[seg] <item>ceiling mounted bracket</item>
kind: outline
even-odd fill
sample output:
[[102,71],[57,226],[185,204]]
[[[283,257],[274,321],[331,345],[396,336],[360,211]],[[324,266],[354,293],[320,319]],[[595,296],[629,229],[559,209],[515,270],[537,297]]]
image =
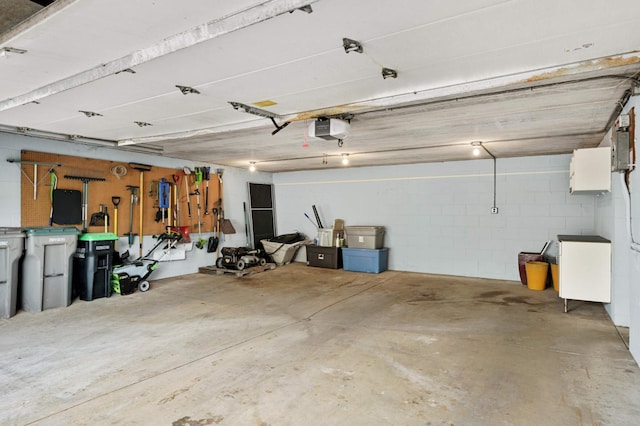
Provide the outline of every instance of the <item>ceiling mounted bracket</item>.
[[382,75],[383,79],[392,78],[397,78],[398,74],[396,70],[384,67],[383,69],[382,67]]
[[347,38],[343,38],[343,47],[345,51],[345,53],[355,52],[359,53],[363,53],[363,47],[361,43],[355,40],[354,40]]
[[313,12],[311,5],[306,5],[290,11],[289,13],[292,13],[296,11],[297,10],[305,12],[310,14],[311,13]]
[[79,112],[83,113],[87,117],[91,118],[92,117],[103,116],[102,114],[90,111],[86,111],[80,110]]
[[200,93],[197,89],[187,86],[176,85],[175,87],[176,87],[180,90],[183,95],[192,94],[200,94]]
[[10,47],[7,46],[0,49],[0,56],[8,56],[8,54],[23,54],[27,53],[27,50]]
[[247,113],[270,119],[273,124],[276,128],[271,134],[274,135],[283,129],[291,123],[289,122],[285,122],[281,125],[278,125],[275,120],[276,118],[280,119],[283,118],[279,115],[263,109],[258,108],[238,102],[230,101],[228,103],[236,110],[242,110]]
[[126,68],[119,71],[115,72],[116,75],[122,73],[128,73],[135,74],[136,72],[136,71],[130,68]]
[[274,135],[286,127],[291,123],[289,122],[285,122],[281,125],[278,125],[273,117],[270,118],[270,119],[275,127],[276,127],[276,130],[272,131],[272,133],[270,134]]

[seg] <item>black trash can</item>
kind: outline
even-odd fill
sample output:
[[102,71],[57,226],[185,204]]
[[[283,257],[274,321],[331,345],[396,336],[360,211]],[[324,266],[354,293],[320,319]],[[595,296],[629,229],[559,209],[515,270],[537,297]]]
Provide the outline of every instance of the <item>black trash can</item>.
[[114,243],[118,238],[114,233],[86,233],[78,238],[77,248],[73,258],[73,287],[75,295],[85,301],[91,301],[97,298],[110,297],[112,293],[111,284],[111,279],[114,248]]

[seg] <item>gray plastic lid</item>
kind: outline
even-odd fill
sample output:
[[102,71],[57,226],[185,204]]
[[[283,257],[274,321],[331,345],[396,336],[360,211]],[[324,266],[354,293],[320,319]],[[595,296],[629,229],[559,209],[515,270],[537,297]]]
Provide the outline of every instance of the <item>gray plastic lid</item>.
[[24,237],[24,232],[23,234],[22,228],[16,227],[0,227],[0,236],[22,237]]

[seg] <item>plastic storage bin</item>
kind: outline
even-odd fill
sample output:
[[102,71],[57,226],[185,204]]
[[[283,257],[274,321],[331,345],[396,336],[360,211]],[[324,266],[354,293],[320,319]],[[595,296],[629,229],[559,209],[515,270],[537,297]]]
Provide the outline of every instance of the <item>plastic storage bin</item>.
[[0,318],[9,318],[15,315],[17,302],[18,281],[19,271],[18,265],[24,249],[24,234],[21,228],[0,228]]
[[330,247],[335,246],[336,239],[339,231],[332,228],[318,228],[318,236],[317,240],[318,242],[318,246],[326,247]]
[[22,308],[29,312],[39,312],[46,309],[70,306],[72,298],[72,258],[76,249],[79,231],[74,227],[36,227],[32,228],[25,228],[26,239],[25,244],[26,250],[22,267]]
[[309,245],[306,246],[307,264],[309,266],[333,269],[339,269],[343,267],[342,252],[340,247],[325,247]]
[[374,249],[366,249],[342,248],[343,268],[345,271],[349,271],[373,273],[379,273],[387,270],[388,258],[388,248]]
[[86,233],[79,237],[75,253],[73,257],[73,277],[72,281],[75,292],[81,300],[90,301],[96,298],[110,297],[112,293],[111,284],[111,278],[114,247],[114,242],[119,239],[114,233]]
[[276,264],[281,265],[287,264],[291,262],[299,248],[303,245],[309,243],[309,241],[301,241],[290,244],[281,243],[277,242],[271,242],[265,239],[261,241],[267,254],[271,255],[271,256]]
[[384,240],[385,228],[382,226],[349,226],[345,228],[346,243],[349,248],[376,249],[381,249],[384,245]]

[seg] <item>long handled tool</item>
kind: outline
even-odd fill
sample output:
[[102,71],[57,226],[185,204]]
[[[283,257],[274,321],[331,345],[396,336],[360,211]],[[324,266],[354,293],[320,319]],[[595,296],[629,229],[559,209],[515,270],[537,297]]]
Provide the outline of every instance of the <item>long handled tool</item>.
[[189,180],[188,176],[191,174],[191,170],[188,167],[184,166],[183,169],[185,185],[185,188],[187,200],[188,216],[190,225],[192,224],[191,217],[192,219],[191,212],[190,196],[189,187],[188,180]]
[[172,177],[175,186],[174,193],[175,216],[174,225],[180,227],[181,217],[180,219],[181,212],[180,214],[179,197],[179,185],[180,175],[178,174],[173,174]]
[[100,177],[93,177],[82,175],[65,175],[64,177],[68,179],[78,180],[82,181],[83,185],[82,198],[83,196],[82,205],[82,231],[87,233],[88,223],[88,214],[89,192],[89,185],[88,185],[90,181],[104,181],[107,179]]
[[203,179],[206,183],[205,193],[205,197],[204,216],[209,215],[209,191],[210,171],[210,167],[203,167],[201,168],[202,172],[202,177]]
[[127,189],[131,192],[130,202],[129,223],[129,231],[127,235],[129,247],[133,245],[134,236],[133,231],[133,213],[134,207],[138,202],[138,191],[139,187],[130,185],[127,185]]
[[[144,197],[139,197],[139,254],[141,258],[143,254],[143,226],[144,218],[143,213],[144,209],[144,205],[143,201]],[[140,172],[140,182],[139,187],[140,189],[144,188],[144,172],[151,171],[152,166],[144,164],[136,163],[129,163],[130,167],[134,168]]]
[[50,175],[50,197],[51,205],[49,222],[49,226],[53,226],[53,196],[54,192],[57,187],[57,176],[53,168],[52,167],[49,171]]
[[119,196],[112,196],[112,202],[114,210],[113,231],[113,232],[117,237],[118,235],[118,207],[120,203],[121,199]]
[[216,252],[218,248],[219,242],[219,235],[216,235],[218,231],[218,211],[217,207],[212,209],[213,219],[213,233],[214,235],[209,238],[208,248],[208,252]]
[[315,205],[312,205],[312,207],[317,223],[319,228],[323,228],[323,226],[319,215]]
[[[220,240],[221,226],[221,220],[223,208],[223,173],[223,169],[216,169],[216,175],[218,179],[218,192],[219,196],[217,204],[218,204],[217,211],[214,212],[214,217],[216,217],[216,232],[215,232],[218,244]],[[219,257],[220,253],[219,243],[216,248],[216,261]]]
[[197,249],[202,249],[206,241],[202,239],[201,230],[201,212],[200,195],[199,186],[202,181],[203,175],[201,167],[196,167],[194,175],[195,179],[195,189],[194,194],[196,195],[197,211],[199,240],[196,244]]

